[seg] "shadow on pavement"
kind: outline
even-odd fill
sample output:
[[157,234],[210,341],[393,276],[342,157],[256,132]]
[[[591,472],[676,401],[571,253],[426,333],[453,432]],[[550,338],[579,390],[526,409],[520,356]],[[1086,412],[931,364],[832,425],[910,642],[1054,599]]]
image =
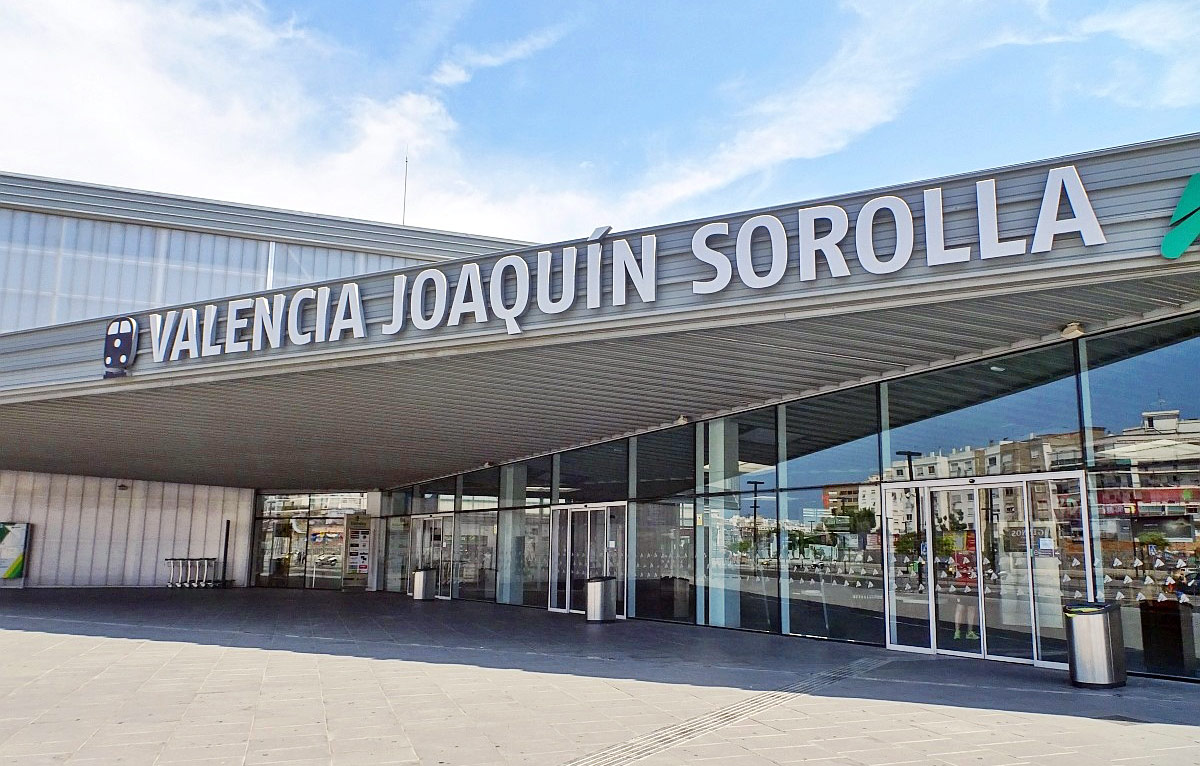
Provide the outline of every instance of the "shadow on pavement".
[[924,704],[1149,723],[1200,724],[1200,687],[1189,683],[1132,677],[1125,689],[1106,691],[1077,690],[1067,685],[1066,672],[998,662],[917,655],[837,642],[638,620],[588,625],[581,616],[468,601],[418,602],[397,594],[250,589],[201,591],[154,589],[30,589],[0,591],[0,629],[57,634],[175,642],[508,669],[609,678],[761,690],[775,689],[811,675],[869,657],[884,662],[879,668],[822,689],[819,696],[887,700]]

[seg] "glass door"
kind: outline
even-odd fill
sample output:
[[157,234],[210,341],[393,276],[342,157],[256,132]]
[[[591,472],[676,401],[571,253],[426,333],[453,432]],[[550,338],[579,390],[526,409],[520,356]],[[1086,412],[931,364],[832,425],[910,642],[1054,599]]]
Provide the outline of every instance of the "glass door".
[[940,651],[979,655],[983,652],[979,588],[978,521],[975,488],[953,488],[929,491],[930,525],[933,533],[934,629],[934,646]]
[[[452,513],[435,516],[413,516],[412,521],[412,546],[415,569],[433,570],[435,582],[434,593],[437,598],[446,599],[451,598],[453,567],[453,529],[454,521]],[[408,589],[411,594],[411,582]]]
[[1028,483],[1030,508],[1030,548],[1032,567],[1032,580],[1038,659],[1044,662],[1067,663],[1066,636],[1062,608],[1065,603],[1089,598],[1088,561],[1085,502],[1086,494],[1081,491],[1083,481],[1079,478],[1069,478],[1032,481]]
[[549,608],[555,611],[583,613],[586,605],[586,583],[590,577],[611,576],[617,578],[617,616],[624,617],[626,608],[626,552],[627,538],[626,505],[622,503],[597,506],[573,506],[553,509],[551,532],[551,560]]
[[320,518],[314,517],[308,520],[308,539],[305,572],[307,588],[340,590],[342,586],[343,562],[346,544],[345,517],[340,515]]
[[1067,601],[1088,599],[1086,509],[1080,473],[1029,477],[980,477],[967,484],[950,480],[905,483],[887,487],[884,493],[889,570],[888,592],[888,646],[1021,662],[1058,663],[1065,662],[1065,630],[1061,609]]
[[978,489],[981,536],[979,535],[981,592],[983,603],[983,621],[986,627],[986,655],[994,657],[1034,660],[1032,593],[1028,516],[1024,484],[1009,484]]
[[570,510],[566,508],[557,508],[552,510],[551,540],[549,609],[556,611],[568,611],[568,582],[570,546],[569,536]]
[[435,590],[435,596],[440,599],[450,599],[452,595],[452,588],[454,569],[453,542],[454,534],[454,515],[447,514],[434,519],[434,549],[435,565],[437,572],[437,580]]
[[589,533],[590,512],[586,510],[571,510],[570,515],[570,567],[569,574],[570,584],[567,607],[569,611],[583,613],[586,599],[586,582],[594,570],[589,554],[592,547],[592,539]]

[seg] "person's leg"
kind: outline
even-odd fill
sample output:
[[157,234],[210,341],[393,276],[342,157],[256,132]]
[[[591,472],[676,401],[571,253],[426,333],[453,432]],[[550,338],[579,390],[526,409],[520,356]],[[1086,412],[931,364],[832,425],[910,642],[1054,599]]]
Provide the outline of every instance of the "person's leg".
[[956,600],[954,615],[955,628],[954,635],[955,640],[961,639],[962,635],[962,626],[965,619],[965,608],[960,598]]
[[967,638],[974,640],[979,638],[976,628],[978,613],[978,609],[976,605],[972,605],[967,608],[968,612],[967,617],[968,627]]

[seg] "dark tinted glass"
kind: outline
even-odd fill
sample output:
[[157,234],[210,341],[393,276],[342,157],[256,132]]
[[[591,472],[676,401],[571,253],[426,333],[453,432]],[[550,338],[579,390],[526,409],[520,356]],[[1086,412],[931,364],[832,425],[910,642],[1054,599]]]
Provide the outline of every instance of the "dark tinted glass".
[[384,495],[383,502],[383,514],[386,516],[400,516],[412,514],[413,487],[409,487],[398,490],[394,490]]
[[491,467],[464,474],[463,479],[463,494],[461,506],[462,510],[493,508],[497,507],[499,498],[500,476],[500,467]]
[[549,505],[551,501],[553,459],[549,456],[506,465],[500,467],[500,507],[524,507]]
[[695,622],[695,592],[694,500],[690,498],[672,498],[652,502],[640,501],[630,505],[632,539],[630,547],[634,570],[633,597],[629,605],[629,616],[686,622]]
[[890,431],[885,437],[885,480],[924,479],[1032,472],[1076,468],[1082,465],[1073,349],[1069,342],[1042,349],[922,374],[885,384]]
[[778,450],[776,435],[776,408],[771,407],[708,421],[704,425],[704,463],[706,492],[749,491],[756,486],[761,490],[775,489],[776,483],[776,469]]
[[441,512],[449,512],[455,510],[455,498],[457,486],[457,476],[451,476],[421,484],[418,489],[420,494],[420,508],[415,510],[422,513]]
[[779,528],[775,490],[705,497],[697,500],[697,554],[700,558],[700,571],[705,573],[702,585],[703,624],[769,631],[780,631],[779,566]]
[[565,452],[560,455],[560,474],[559,501],[569,503],[607,501],[628,499],[628,456],[627,441],[621,440]]
[[786,460],[782,467],[780,482],[784,487],[812,487],[843,484],[855,484],[878,478],[880,471],[879,461],[877,388],[868,386],[791,403],[785,407],[786,440]]
[[637,496],[644,498],[664,497],[695,492],[695,425],[689,425],[638,436],[636,442]]

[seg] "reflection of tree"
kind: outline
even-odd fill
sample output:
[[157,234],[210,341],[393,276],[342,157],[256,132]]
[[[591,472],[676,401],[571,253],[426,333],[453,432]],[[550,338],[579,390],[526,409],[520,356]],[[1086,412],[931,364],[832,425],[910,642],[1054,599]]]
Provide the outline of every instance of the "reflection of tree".
[[896,537],[893,547],[896,554],[903,555],[914,555],[917,551],[917,532],[907,532]]
[[862,508],[848,511],[847,514],[851,531],[861,534],[866,534],[872,532],[876,527],[876,517],[874,511],[868,508]]
[[824,539],[823,536],[807,533],[801,530],[788,530],[787,534],[788,538],[787,543],[789,554],[800,556],[803,554],[804,550],[811,546],[823,544]]
[[753,544],[751,540],[747,539],[736,539],[728,542],[727,547],[730,552],[736,555],[746,555],[752,550]]
[[1168,541],[1166,537],[1162,532],[1156,531],[1148,531],[1138,535],[1137,540],[1140,544],[1147,546],[1152,545],[1164,549],[1168,546]]
[[[898,555],[916,555],[918,546],[917,532],[909,532],[897,536],[893,548]],[[944,556],[952,554],[955,549],[953,536],[938,536],[934,538],[935,555]]]

